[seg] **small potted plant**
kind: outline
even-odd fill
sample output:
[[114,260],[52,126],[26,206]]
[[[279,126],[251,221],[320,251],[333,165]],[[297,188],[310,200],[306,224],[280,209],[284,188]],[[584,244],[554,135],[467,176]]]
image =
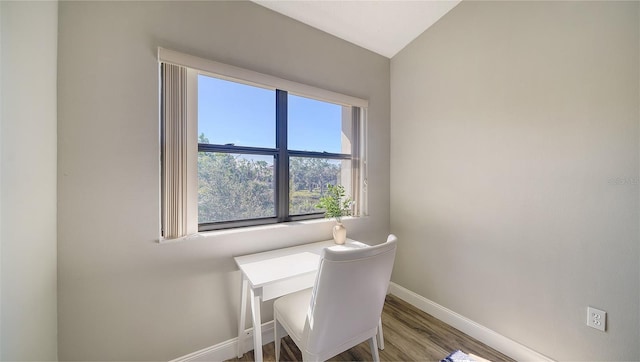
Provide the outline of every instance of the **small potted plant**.
[[340,185],[335,186],[328,183],[326,195],[321,198],[315,208],[320,208],[325,210],[325,218],[335,218],[336,224],[333,228],[333,237],[336,244],[344,244],[346,240],[346,229],[342,223],[342,216],[350,216],[352,212],[351,210],[353,203],[352,199],[346,195],[344,186]]

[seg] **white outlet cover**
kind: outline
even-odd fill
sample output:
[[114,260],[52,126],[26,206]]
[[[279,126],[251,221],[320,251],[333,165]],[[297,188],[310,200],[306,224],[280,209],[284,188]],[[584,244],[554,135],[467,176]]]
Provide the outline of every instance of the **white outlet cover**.
[[606,312],[592,307],[587,307],[587,325],[591,327],[599,330],[604,332],[606,328]]

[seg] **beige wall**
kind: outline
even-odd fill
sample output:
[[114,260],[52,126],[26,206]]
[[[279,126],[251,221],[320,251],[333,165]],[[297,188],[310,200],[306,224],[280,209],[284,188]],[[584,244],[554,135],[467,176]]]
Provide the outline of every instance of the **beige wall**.
[[[222,232],[199,240],[161,245],[157,243],[159,224],[158,70],[155,55],[159,46],[242,67],[369,100],[370,217],[348,224],[350,236],[373,242],[383,242],[389,230],[389,60],[248,2],[61,2],[59,10],[58,175],[59,211],[59,348],[61,360],[168,360],[233,338],[236,332],[236,319],[239,296],[239,276],[231,256],[295,244],[330,238],[330,222],[257,229],[250,232]],[[268,305],[263,309],[266,321],[271,315]]]
[[0,1],[1,31],[1,66],[0,177],[0,214],[1,284],[0,317],[1,327],[0,360],[7,361],[34,360],[57,360],[56,265],[56,69],[58,7],[56,2],[22,2]]
[[[391,60],[391,230],[401,238],[393,281],[501,334],[557,360],[640,360],[639,231],[639,2],[482,2],[464,1]],[[605,334],[585,325],[588,304],[608,311],[608,330]]]

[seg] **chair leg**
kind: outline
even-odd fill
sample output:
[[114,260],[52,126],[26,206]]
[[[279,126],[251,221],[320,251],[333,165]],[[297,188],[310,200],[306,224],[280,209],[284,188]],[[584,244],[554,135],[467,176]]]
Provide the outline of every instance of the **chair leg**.
[[379,362],[380,360],[378,351],[377,340],[375,335],[369,339],[369,343],[372,356],[372,360],[375,362]]
[[382,321],[380,316],[378,327],[378,335],[377,333],[378,341],[378,346],[380,350],[384,350],[384,339],[382,325]]

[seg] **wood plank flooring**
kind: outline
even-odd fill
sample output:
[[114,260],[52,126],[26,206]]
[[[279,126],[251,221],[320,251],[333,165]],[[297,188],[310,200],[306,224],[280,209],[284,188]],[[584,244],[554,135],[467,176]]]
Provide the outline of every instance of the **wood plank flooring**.
[[[455,350],[459,349],[466,353],[471,353],[492,361],[514,361],[514,360],[420,310],[392,295],[388,295],[385,302],[382,317],[385,345],[385,349],[379,352],[381,361],[439,361]],[[371,361],[371,354],[367,341],[332,358],[331,361]],[[280,361],[302,361],[301,353],[292,340],[287,336],[282,341]],[[274,342],[263,346],[264,361],[275,361]],[[240,358],[233,359],[228,361],[254,361],[253,351],[249,351]]]

